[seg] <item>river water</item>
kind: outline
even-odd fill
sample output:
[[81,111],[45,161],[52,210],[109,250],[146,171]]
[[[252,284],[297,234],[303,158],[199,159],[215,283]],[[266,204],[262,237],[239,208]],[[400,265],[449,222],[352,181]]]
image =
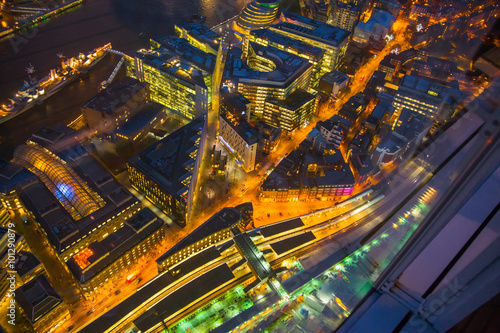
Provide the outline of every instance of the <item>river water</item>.
[[[210,27],[237,14],[250,0],[86,0],[82,5],[53,19],[33,29],[24,35],[9,39],[5,39],[0,42],[0,103],[12,96],[27,77],[25,69],[29,64],[33,65],[39,78],[47,75],[50,69],[58,66],[60,62],[56,54],[61,52],[67,57],[71,57],[111,42],[114,49],[126,52],[148,46],[150,37],[174,34],[174,24],[184,22],[194,14],[199,13],[207,17],[205,24]],[[51,126],[58,123],[67,124],[79,116],[82,105],[96,94],[99,84],[109,76],[119,59],[116,55],[109,54],[91,70],[88,76],[67,86],[44,102],[7,122],[0,125],[0,134],[2,142],[0,146],[0,158],[10,159],[16,146],[26,141],[34,131],[45,125]]]

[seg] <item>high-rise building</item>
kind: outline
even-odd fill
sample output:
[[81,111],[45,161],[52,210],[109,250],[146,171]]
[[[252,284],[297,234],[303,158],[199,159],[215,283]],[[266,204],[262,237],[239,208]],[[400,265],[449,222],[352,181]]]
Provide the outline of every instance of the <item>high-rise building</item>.
[[189,209],[190,196],[192,197],[195,187],[197,167],[202,154],[198,154],[204,121],[203,116],[196,119],[129,159],[127,163],[129,177],[131,185],[141,193],[150,201],[157,206],[166,214],[172,217],[174,221],[182,227],[186,226]]
[[280,23],[270,26],[269,29],[276,32],[307,43],[311,45],[325,50],[323,66],[320,75],[341,67],[349,40],[350,32],[344,29],[286,11],[281,12]]
[[332,16],[331,24],[334,26],[353,32],[355,27],[358,22],[360,15],[361,8],[357,5],[344,3],[345,2],[338,1],[333,5]]
[[252,30],[262,28],[266,28],[272,24],[276,17],[278,10],[279,4],[279,0],[254,0],[246,6],[242,11],[236,21],[236,27],[245,32]]
[[265,46],[271,46],[299,56],[308,59],[312,66],[311,83],[310,85],[312,89],[316,89],[320,78],[320,75],[323,64],[325,51],[322,49],[297,39],[289,37],[271,30],[269,29],[258,29],[250,31],[248,35],[245,36],[243,48],[244,56],[245,58],[247,56],[250,43],[254,43]]
[[284,99],[296,89],[300,88],[305,90],[309,89],[312,70],[312,66],[307,59],[292,54],[269,46],[265,47],[251,43],[245,62],[242,58],[242,50],[234,48],[229,51],[228,58],[226,63],[223,81],[223,85],[235,87],[237,91],[247,98],[251,103],[251,108],[252,116],[256,116],[260,117],[264,111],[265,101],[268,97],[279,99]]
[[152,50],[140,50],[136,52],[135,57],[127,60],[127,75],[136,78],[142,82],[148,82],[151,100],[168,107],[190,120],[206,113],[211,104],[212,78],[216,55],[204,52],[191,45],[187,40],[171,36],[154,39],[152,43],[152,47],[161,46]]
[[318,100],[315,95],[309,93],[301,89],[297,89],[284,99],[278,99],[270,98],[266,99],[263,117],[263,121],[268,124],[275,127],[280,128],[287,132],[292,132],[300,127],[308,124],[313,114],[316,114],[318,106]]
[[221,113],[219,117],[219,141],[240,161],[243,168],[246,172],[250,172],[254,170],[257,163],[257,157],[259,138],[258,131],[251,126],[246,120],[240,118],[234,114],[228,112],[224,113]]

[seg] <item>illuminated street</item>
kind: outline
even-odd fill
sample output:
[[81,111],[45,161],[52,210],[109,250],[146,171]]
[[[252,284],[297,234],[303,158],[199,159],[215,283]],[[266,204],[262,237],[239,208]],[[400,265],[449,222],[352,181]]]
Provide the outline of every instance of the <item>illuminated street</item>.
[[0,259],[0,332],[87,333],[239,333],[380,332],[405,333],[496,332],[498,320],[493,314],[500,297],[499,231],[500,139],[500,58],[499,3],[491,0],[457,1],[337,0],[273,0],[140,3],[133,0],[66,0],[55,5],[13,0],[0,5]]

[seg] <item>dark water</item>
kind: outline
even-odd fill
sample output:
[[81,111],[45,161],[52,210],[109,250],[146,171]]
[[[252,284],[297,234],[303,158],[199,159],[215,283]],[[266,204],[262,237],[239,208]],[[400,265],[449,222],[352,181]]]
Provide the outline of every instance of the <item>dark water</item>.
[[[0,42],[0,102],[13,95],[26,78],[25,69],[31,62],[40,78],[47,75],[49,70],[59,65],[57,53],[61,52],[68,57],[76,56],[80,52],[86,52],[110,42],[115,49],[125,52],[148,46],[149,37],[174,34],[174,24],[184,22],[194,14],[199,13],[207,17],[205,24],[210,27],[237,14],[249,0],[88,0],[78,8],[52,19],[48,22],[35,28],[24,36],[4,40]],[[23,114],[5,123],[0,125],[0,135],[3,141],[0,145],[0,157],[10,159],[14,148],[25,141],[34,131],[44,125],[53,125],[57,123],[67,124],[79,115],[81,106],[97,93],[97,86],[110,75],[119,58],[110,54],[91,70],[89,76],[66,87],[40,105],[34,107]]]

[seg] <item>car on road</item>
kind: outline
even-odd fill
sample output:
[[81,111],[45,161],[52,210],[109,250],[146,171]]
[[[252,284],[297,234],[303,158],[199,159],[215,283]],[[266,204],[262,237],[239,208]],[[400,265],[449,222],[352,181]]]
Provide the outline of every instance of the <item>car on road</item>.
[[24,224],[28,225],[29,223],[28,219],[24,216],[21,216],[21,218]]
[[89,315],[95,312],[95,309],[94,308],[90,310],[87,312],[87,315]]
[[67,330],[67,331],[71,331],[74,327],[74,325],[72,325],[68,327]]
[[117,290],[113,293],[116,295],[120,294],[121,291],[119,290]]

